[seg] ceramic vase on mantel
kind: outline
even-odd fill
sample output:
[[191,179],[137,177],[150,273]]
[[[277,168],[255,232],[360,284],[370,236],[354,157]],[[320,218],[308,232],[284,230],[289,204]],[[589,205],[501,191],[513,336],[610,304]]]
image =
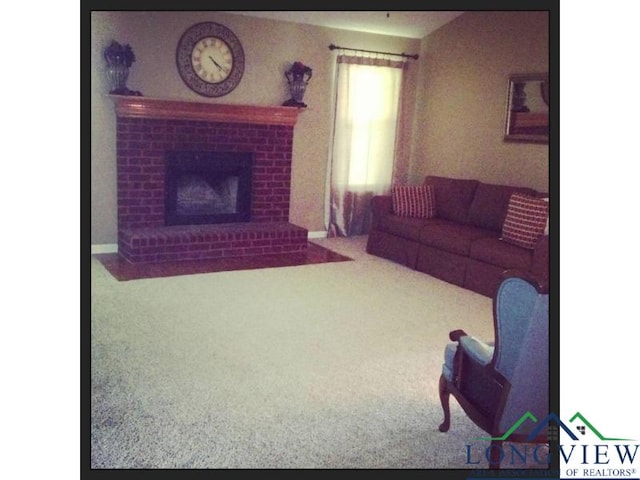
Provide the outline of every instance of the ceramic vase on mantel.
[[106,68],[106,75],[111,85],[110,94],[124,94],[128,91],[126,84],[129,74],[129,68],[124,64],[115,63],[111,64],[108,64]]
[[109,45],[104,51],[103,55],[106,62],[106,76],[111,85],[110,94],[121,95],[141,95],[141,92],[129,90],[126,85],[129,74],[129,70],[135,59],[135,54],[129,44],[122,45],[114,40]]
[[284,106],[307,107],[303,100],[307,85],[312,75],[312,69],[309,67],[304,65],[300,62],[295,62],[290,69],[285,72],[285,76],[287,80],[291,97],[290,99],[283,103]]

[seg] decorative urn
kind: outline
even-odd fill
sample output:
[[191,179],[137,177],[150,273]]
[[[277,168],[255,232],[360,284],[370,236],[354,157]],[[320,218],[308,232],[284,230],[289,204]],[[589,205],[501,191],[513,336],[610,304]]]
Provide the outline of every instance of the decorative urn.
[[291,97],[291,98],[283,103],[284,106],[304,107],[308,106],[303,101],[304,95],[309,81],[312,76],[312,69],[299,61],[295,61],[291,66],[284,74],[287,80]]
[[107,63],[106,70],[106,75],[111,85],[110,94],[125,95],[140,95],[140,92],[129,90],[126,85],[129,74],[129,70],[132,64],[136,59],[130,44],[122,45],[113,40],[110,45],[104,50],[104,57]]

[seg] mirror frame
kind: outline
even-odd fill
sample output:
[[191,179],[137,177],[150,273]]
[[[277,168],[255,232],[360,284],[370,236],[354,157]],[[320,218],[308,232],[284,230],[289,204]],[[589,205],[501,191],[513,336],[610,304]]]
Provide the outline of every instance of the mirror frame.
[[[509,76],[507,94],[506,113],[504,137],[504,142],[549,143],[549,76],[547,72],[541,73],[513,74]],[[529,83],[533,83],[542,82],[540,90],[540,96],[548,108],[546,112],[529,112],[526,102],[526,94],[522,95],[524,98],[519,100],[516,95],[516,86]],[[519,121],[524,121],[525,125],[519,130],[516,124]],[[522,105],[516,105],[516,103],[522,103]]]

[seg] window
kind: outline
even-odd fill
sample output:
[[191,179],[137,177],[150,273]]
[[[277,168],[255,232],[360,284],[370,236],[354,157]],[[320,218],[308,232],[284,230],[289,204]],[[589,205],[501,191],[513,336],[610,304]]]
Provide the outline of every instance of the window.
[[397,131],[404,62],[382,59],[346,56],[342,55],[337,58],[335,115],[333,141],[331,149],[330,168],[329,233],[344,236],[368,233],[368,205],[372,196],[388,192],[391,182],[395,158]]

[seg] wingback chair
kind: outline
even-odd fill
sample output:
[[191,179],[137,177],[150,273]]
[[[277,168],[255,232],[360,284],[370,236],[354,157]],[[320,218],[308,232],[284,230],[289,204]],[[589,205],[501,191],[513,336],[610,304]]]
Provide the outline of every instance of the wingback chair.
[[546,428],[539,433],[533,431],[538,425],[530,421],[525,421],[513,432],[509,434],[508,430],[529,411],[538,421],[546,418],[549,412],[548,343],[548,289],[520,272],[508,271],[504,276],[494,296],[493,309],[495,338],[489,342],[482,341],[461,330],[452,331],[449,336],[451,341],[445,348],[445,359],[439,383],[439,392],[445,420],[439,427],[440,432],[447,432],[450,427],[449,398],[452,394],[470,419],[493,438],[490,450],[489,468],[500,468],[502,442],[547,443]]

